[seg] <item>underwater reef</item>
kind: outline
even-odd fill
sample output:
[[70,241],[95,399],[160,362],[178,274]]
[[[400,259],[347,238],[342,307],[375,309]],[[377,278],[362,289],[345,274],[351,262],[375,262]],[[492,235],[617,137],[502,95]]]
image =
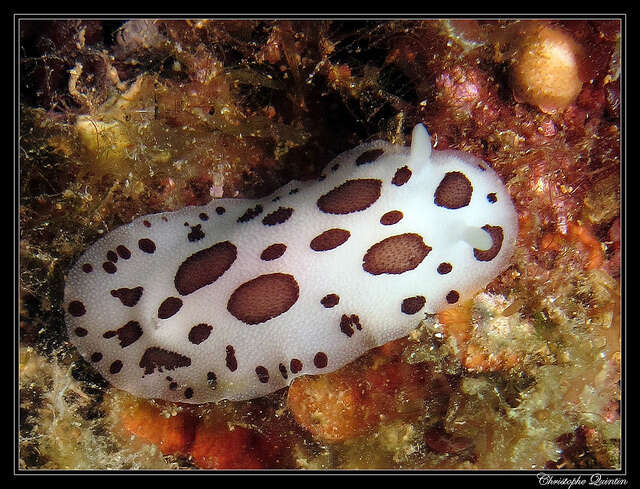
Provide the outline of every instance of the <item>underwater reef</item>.
[[[341,20],[81,19],[39,20],[26,18],[19,21],[19,388],[19,469],[317,469],[617,469],[621,468],[622,268],[621,175],[621,20],[605,20]],[[257,399],[194,405],[138,398],[110,386],[76,350],[67,336],[62,305],[66,275],[82,252],[107,232],[140,216],[205,204],[220,197],[260,198],[292,180],[317,180],[326,164],[343,151],[375,138],[406,145],[417,123],[426,125],[435,148],[463,150],[487,162],[502,178],[518,211],[519,235],[510,266],[472,299],[426,317],[410,335],[380,346],[333,373],[298,378],[289,387]]]

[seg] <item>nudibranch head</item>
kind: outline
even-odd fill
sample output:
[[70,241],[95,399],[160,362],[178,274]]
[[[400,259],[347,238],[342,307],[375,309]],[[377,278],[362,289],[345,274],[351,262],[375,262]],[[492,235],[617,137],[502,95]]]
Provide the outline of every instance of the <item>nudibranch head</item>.
[[138,396],[194,403],[259,397],[288,385],[296,376],[332,372],[372,348],[407,334],[417,326],[425,313],[434,313],[480,290],[507,266],[515,244],[517,229],[516,213],[507,191],[495,172],[485,162],[460,151],[435,151],[424,125],[414,128],[411,149],[379,141],[363,144],[336,157],[316,182],[292,182],[261,200],[219,199],[207,205],[141,217],[113,231],[89,248],[68,274],[64,300],[69,336],[80,352],[111,383]]

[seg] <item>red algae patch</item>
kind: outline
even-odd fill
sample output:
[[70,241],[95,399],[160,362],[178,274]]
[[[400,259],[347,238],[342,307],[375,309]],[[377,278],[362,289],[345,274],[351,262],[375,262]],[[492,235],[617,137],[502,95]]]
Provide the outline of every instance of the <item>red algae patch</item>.
[[538,107],[543,111],[551,113],[565,108],[575,101],[581,90],[583,82],[580,70],[580,64],[582,53],[581,47],[573,40],[571,36],[559,28],[548,26],[531,28],[523,37],[516,52],[511,69],[514,96],[516,100],[526,102]]
[[568,222],[566,235],[556,232],[545,233],[542,237],[540,243],[541,250],[546,251],[560,251],[561,247],[568,243],[577,247],[578,251],[583,252],[578,255],[583,265],[584,270],[593,270],[601,267],[603,263],[603,253],[601,243],[585,225],[581,225],[573,222]]
[[288,433],[283,433],[273,426],[268,426],[259,431],[246,426],[211,419],[205,416],[198,426],[190,452],[193,461],[196,466],[203,469],[261,469],[277,467],[284,455],[284,450],[289,446]]
[[158,447],[163,455],[188,456],[196,467],[203,469],[259,469],[277,466],[277,460],[283,455],[286,440],[280,432],[267,429],[262,433],[248,427],[228,423],[219,413],[212,413],[203,416],[188,407],[162,403],[158,405],[154,401],[137,400],[125,401],[120,417],[120,423],[124,431]]
[[481,294],[475,299],[475,303],[471,300],[445,310],[438,313],[438,318],[443,327],[444,334],[451,337],[455,340],[457,347],[457,358],[466,369],[472,372],[495,372],[508,370],[523,360],[525,347],[512,345],[529,338],[532,332],[525,324],[521,324],[515,319],[508,319],[514,313],[513,309],[518,309],[518,303],[504,308],[502,314],[487,322],[475,321],[473,311],[474,305],[484,309],[497,307],[500,301],[494,304],[489,295]]
[[289,388],[287,405],[297,422],[318,440],[330,443],[341,442],[362,436],[373,430],[384,420],[388,421],[402,417],[421,414],[424,410],[423,404],[425,399],[431,395],[428,387],[429,377],[423,365],[409,365],[403,362],[397,357],[398,349],[406,341],[402,339],[390,343],[376,350],[372,357],[374,367],[370,369],[355,363],[323,376],[307,376],[298,378]]
[[195,421],[189,412],[182,411],[172,416],[163,416],[160,408],[146,401],[137,400],[123,410],[121,417],[121,423],[128,432],[139,437],[145,441],[156,445],[164,455],[173,454],[187,454],[195,436]]
[[205,469],[258,469],[263,468],[262,464],[256,457],[252,448],[253,443],[252,439],[255,435],[253,431],[236,425],[231,431],[226,424],[213,424],[211,425],[201,425],[196,433],[191,452],[194,463],[199,467]]

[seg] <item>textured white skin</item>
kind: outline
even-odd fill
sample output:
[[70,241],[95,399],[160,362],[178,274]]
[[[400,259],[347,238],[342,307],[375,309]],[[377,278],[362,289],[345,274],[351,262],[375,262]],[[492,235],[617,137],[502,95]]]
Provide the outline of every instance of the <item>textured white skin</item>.
[[[492,168],[471,155],[455,151],[433,151],[427,130],[420,124],[414,129],[411,149],[379,141],[363,144],[338,156],[325,169],[326,180],[314,182],[292,182],[262,200],[219,199],[207,205],[142,217],[105,235],[80,258],[67,277],[64,302],[65,312],[72,301],[82,301],[87,312],[79,318],[66,313],[69,336],[85,359],[98,350],[104,358],[92,364],[115,386],[141,397],[195,403],[231,399],[236,400],[260,397],[290,384],[298,375],[328,373],[354,360],[368,350],[410,333],[428,313],[435,313],[449,306],[445,298],[450,289],[459,291],[461,301],[475,293],[507,267],[517,237],[517,215],[506,189]],[[247,325],[227,312],[227,300],[238,286],[260,275],[280,272],[294,276],[299,286],[299,300],[285,312],[261,324]],[[372,275],[363,269],[363,257],[371,246],[385,238],[405,233],[418,233],[432,250],[415,269],[399,274]],[[237,260],[217,281],[183,297],[176,291],[173,278],[180,264],[193,253],[228,239],[237,247]],[[381,197],[367,209],[343,216],[322,213],[316,204],[318,198],[351,178],[374,178],[383,181]],[[446,172],[461,171],[474,186],[470,205],[454,210],[434,205],[434,193]],[[138,362],[148,347],[158,347],[190,357],[192,365],[145,375]],[[316,252],[308,245],[313,238],[331,228],[347,229],[352,235],[345,243],[330,251]],[[504,239],[501,250],[493,260],[483,263],[474,258],[473,248],[487,249],[492,241],[481,227],[487,224],[503,227]],[[135,319],[143,328],[142,337],[123,349],[116,338],[104,339],[102,335]],[[107,251],[124,244],[132,253],[130,260],[118,259],[116,274],[107,274],[102,267]],[[135,307],[126,307],[109,293],[113,289],[143,286],[144,293]],[[184,306],[170,319],[158,320],[158,306],[169,296],[182,298]],[[282,206],[295,209],[290,219],[280,225],[264,226],[261,218]],[[186,339],[191,327],[202,322],[214,326],[209,338],[197,346]],[[403,299],[420,295],[428,300],[418,314],[408,315],[400,311]],[[358,314],[362,328],[349,337],[339,329],[342,315]],[[262,251],[275,242],[288,246],[283,256],[270,262],[259,259]],[[374,162],[356,166],[355,159],[365,151],[381,148],[386,152]],[[402,187],[390,183],[397,169],[407,165],[413,174]],[[382,214],[399,209],[405,216],[397,224],[386,226],[379,224]],[[185,223],[201,225],[205,238],[189,243]],[[237,223],[237,218],[259,203],[264,212],[249,222]],[[234,373],[226,367],[226,345],[233,345],[238,366]],[[151,238],[157,246],[154,254],[142,253],[137,244],[140,238]],[[340,295],[339,305],[325,309],[319,301],[330,292]],[[326,368],[314,367],[314,355],[321,351],[329,357]],[[255,369],[259,365],[269,369],[269,383],[259,382]],[[451,262],[454,270],[443,276],[436,272],[440,262]],[[288,369],[292,358],[302,360],[303,369],[295,375]],[[122,360],[122,370],[113,376],[108,370],[113,360]],[[217,379],[215,390],[206,383],[209,370],[215,372]],[[78,326],[89,331],[83,338],[73,333]],[[288,379],[279,374],[279,363],[287,367]],[[86,263],[93,265],[93,273],[84,273],[81,268]],[[495,192],[498,202],[490,203],[486,196]],[[219,217],[214,210],[222,205],[227,212]],[[167,375],[179,386],[170,391]],[[189,400],[183,396],[188,386],[194,393]],[[203,222],[197,217],[204,211],[210,218]],[[152,223],[150,229],[143,225],[144,219]],[[341,166],[336,172],[330,170],[336,163]]]

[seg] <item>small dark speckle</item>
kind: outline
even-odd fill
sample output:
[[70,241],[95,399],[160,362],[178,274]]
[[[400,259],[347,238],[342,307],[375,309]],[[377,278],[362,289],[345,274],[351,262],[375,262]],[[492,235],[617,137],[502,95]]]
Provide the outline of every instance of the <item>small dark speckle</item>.
[[207,382],[209,386],[214,391],[217,385],[217,377],[214,372],[209,371],[207,375]]
[[452,290],[447,294],[446,299],[449,304],[453,304],[459,301],[459,294],[457,291],[453,290]]
[[188,235],[187,236],[189,242],[193,242],[198,241],[204,238],[205,234],[202,230],[202,226],[203,225],[200,224],[193,226],[190,227],[190,231]]
[[109,368],[109,372],[113,375],[114,375],[120,372],[123,366],[123,362],[119,360],[115,360],[110,366]]
[[263,212],[263,208],[259,203],[253,208],[248,208],[243,215],[238,218],[237,221],[239,223],[245,223],[250,221]]

